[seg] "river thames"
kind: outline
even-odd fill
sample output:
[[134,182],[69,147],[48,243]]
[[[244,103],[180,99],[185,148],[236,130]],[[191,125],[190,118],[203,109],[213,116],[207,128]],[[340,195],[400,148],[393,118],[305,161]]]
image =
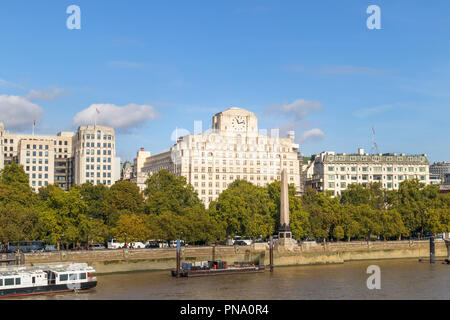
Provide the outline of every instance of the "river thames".
[[[123,299],[142,300],[164,299],[178,300],[189,299],[263,300],[272,299],[320,299],[429,299],[450,299],[450,265],[446,265],[439,261],[434,264],[427,262],[420,262],[416,259],[409,260],[392,260],[348,262],[344,264],[288,267],[275,268],[273,275],[268,271],[261,274],[226,275],[220,276],[176,279],[171,277],[169,271],[145,272],[102,275],[98,276],[98,286],[90,291],[79,293],[70,293],[22,298],[23,299],[115,300]],[[378,265],[381,270],[381,289],[368,290],[366,283],[369,276],[366,272],[369,265]]]

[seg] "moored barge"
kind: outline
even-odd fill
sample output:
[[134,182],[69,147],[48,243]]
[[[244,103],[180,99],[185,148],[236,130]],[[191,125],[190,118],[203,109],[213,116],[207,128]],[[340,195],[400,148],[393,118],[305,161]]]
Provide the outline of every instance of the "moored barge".
[[[210,276],[232,274],[257,273],[263,273],[265,270],[265,266],[255,265],[251,262],[237,262],[232,266],[227,266],[226,262],[222,261],[204,261],[206,262],[197,263],[193,266],[189,263],[184,263],[178,274],[179,277],[189,277]],[[172,270],[171,273],[173,277],[177,277],[177,270]]]
[[97,285],[97,279],[92,275],[96,270],[84,263],[75,263],[66,265],[60,264],[53,264],[44,266],[4,268],[0,269],[0,298],[43,294],[56,293],[85,290],[93,288]]

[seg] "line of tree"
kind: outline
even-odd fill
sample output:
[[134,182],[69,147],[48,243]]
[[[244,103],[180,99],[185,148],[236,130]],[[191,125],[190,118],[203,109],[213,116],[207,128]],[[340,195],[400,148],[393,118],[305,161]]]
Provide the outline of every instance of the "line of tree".
[[[237,235],[254,238],[267,237],[277,232],[279,226],[280,182],[276,181],[265,187],[260,187],[243,180],[235,181],[206,209],[195,190],[184,178],[162,170],[150,177],[143,192],[132,182],[120,181],[109,188],[103,185],[82,184],[66,192],[53,185],[40,188],[38,193],[33,192],[22,166],[13,163],[6,166],[0,173],[0,241],[4,243],[35,239],[42,240],[52,244],[77,246],[91,242],[102,243],[107,239],[115,238],[119,241],[146,241],[150,239],[174,240],[183,234],[183,239],[190,243],[200,244],[221,241]],[[425,186],[417,180],[406,180],[400,184],[398,191],[382,189],[379,183],[369,184],[366,188],[359,184],[352,184],[339,196],[334,197],[329,193],[321,193],[309,188],[301,197],[297,197],[293,186],[289,186],[289,201],[291,226],[294,237],[299,240],[311,238],[337,241],[368,238],[393,239],[445,232],[450,231],[450,194],[440,194],[438,187],[431,185]]]

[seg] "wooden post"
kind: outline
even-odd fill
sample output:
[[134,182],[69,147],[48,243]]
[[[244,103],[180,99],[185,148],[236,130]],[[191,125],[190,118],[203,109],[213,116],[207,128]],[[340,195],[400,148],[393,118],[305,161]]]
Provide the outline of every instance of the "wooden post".
[[273,272],[273,236],[270,236],[270,241],[269,239],[270,245],[269,243],[270,257],[270,272]]
[[435,245],[434,238],[433,235],[430,239],[430,262],[431,264],[435,263]]
[[179,278],[180,272],[180,263],[181,257],[180,258],[181,249],[180,251],[181,247],[180,239],[177,239],[176,257],[176,277]]

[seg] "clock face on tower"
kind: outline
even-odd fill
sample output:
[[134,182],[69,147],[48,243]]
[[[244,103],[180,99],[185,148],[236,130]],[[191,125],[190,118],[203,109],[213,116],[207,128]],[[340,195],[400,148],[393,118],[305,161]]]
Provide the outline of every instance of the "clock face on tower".
[[235,131],[245,131],[246,127],[246,118],[241,116],[234,116],[231,122],[232,128]]

